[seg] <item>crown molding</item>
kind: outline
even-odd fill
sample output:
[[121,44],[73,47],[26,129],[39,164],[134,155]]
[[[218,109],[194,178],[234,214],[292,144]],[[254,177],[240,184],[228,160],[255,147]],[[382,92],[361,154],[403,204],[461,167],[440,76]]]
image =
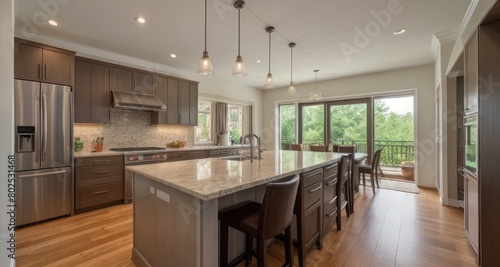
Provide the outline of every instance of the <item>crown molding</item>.
[[436,33],[432,36],[431,47],[432,54],[434,58],[435,59],[438,53],[438,51],[441,45],[443,45],[454,42],[457,40],[458,36],[458,30],[456,29],[448,29]]
[[461,36],[464,34],[466,27],[469,23],[472,16],[480,0],[471,0],[471,1],[463,19],[461,24],[459,28],[459,35]]

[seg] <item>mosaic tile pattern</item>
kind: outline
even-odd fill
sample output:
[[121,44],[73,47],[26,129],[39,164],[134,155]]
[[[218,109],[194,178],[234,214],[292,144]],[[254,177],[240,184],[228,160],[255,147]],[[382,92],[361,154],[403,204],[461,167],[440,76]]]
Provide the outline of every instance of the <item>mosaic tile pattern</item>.
[[83,152],[89,152],[91,149],[91,141],[99,137],[104,137],[104,150],[115,147],[157,146],[161,147],[165,147],[168,142],[177,140],[186,141],[186,146],[193,146],[194,126],[154,126],[150,125],[151,121],[151,112],[122,110],[110,108],[111,123],[101,124],[74,124],[74,137],[80,137],[84,144]]

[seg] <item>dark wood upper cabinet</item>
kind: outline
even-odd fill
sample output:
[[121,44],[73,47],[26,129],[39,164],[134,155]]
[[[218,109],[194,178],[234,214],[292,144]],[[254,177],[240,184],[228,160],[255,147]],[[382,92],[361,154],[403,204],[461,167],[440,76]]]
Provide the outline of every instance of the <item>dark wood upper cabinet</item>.
[[111,69],[111,90],[118,91],[133,92],[133,71],[130,69],[113,66]]
[[72,52],[32,42],[16,39],[16,51],[14,55],[15,64],[14,69],[14,74],[15,78],[20,79],[59,84],[73,86],[74,60],[74,53]]
[[78,59],[76,60],[75,79],[75,122],[89,122],[98,123],[109,122],[110,118],[109,112],[111,96],[110,91],[110,66],[104,64],[100,64],[96,62],[90,62]]
[[133,92],[141,94],[153,94],[153,74],[136,70],[118,66],[113,66],[111,74],[112,84],[112,90],[118,91]]
[[465,113],[468,114],[472,113],[477,112],[478,108],[478,98],[479,76],[479,53],[478,32],[476,31],[471,38],[467,44],[465,50],[465,86],[464,99]]
[[156,76],[155,77],[154,95],[160,99],[167,107],[167,112],[157,112],[153,113],[151,123],[159,125],[163,124],[176,125],[197,125],[198,99],[198,87],[197,83],[178,79],[172,77]]

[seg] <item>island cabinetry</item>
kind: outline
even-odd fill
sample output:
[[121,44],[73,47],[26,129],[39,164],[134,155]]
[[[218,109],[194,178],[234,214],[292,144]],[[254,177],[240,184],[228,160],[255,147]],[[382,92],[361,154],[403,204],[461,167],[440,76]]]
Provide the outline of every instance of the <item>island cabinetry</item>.
[[112,90],[118,91],[133,92],[141,94],[146,94],[153,95],[153,75],[150,73],[138,70],[128,68],[120,66],[112,66],[111,71],[111,86]]
[[109,109],[111,100],[110,89],[110,67],[104,64],[79,58],[77,58],[75,62],[75,123],[104,123],[110,121]]
[[338,180],[338,164],[336,163],[331,165],[324,167],[323,192],[323,233],[328,232],[335,223],[335,219],[338,214],[337,207],[337,193],[336,189]]
[[230,154],[228,149],[218,149],[214,150],[210,150],[208,151],[209,157],[221,157],[228,156]]
[[188,151],[188,159],[198,159],[207,158],[208,156],[208,154],[206,150],[199,150],[194,151]]
[[309,172],[302,173],[294,211],[297,217],[297,229],[299,229],[297,234],[299,250],[299,266],[305,266],[305,254],[307,250],[312,244],[316,243],[317,249],[322,249],[322,234],[323,230],[322,225],[322,209],[323,167]]
[[75,166],[75,212],[78,213],[92,210],[123,202],[123,183],[124,165],[123,156],[110,156],[108,157],[98,157],[82,158],[76,159]]
[[69,51],[33,42],[17,39],[16,40],[16,50],[14,56],[15,65],[14,66],[14,74],[15,78],[20,79],[66,85],[73,86],[74,68],[74,53]]
[[167,162],[178,161],[187,160],[188,158],[188,152],[186,151],[176,151],[172,152],[167,152]]

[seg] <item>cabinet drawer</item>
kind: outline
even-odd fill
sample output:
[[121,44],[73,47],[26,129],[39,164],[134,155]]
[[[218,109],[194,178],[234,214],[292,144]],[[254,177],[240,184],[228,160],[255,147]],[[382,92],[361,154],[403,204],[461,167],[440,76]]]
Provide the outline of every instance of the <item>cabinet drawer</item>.
[[110,166],[86,167],[80,167],[76,168],[75,173],[75,185],[77,189],[81,187],[90,186],[114,182],[119,182],[123,181],[123,165],[108,165]]
[[324,176],[326,180],[326,177],[335,176],[337,176],[338,172],[338,165],[336,162],[335,164],[324,167]]
[[227,156],[228,154],[228,150],[209,150],[209,156],[212,157],[220,157]]
[[120,183],[115,183],[103,185],[94,186],[76,190],[76,209],[80,209],[90,207],[115,201],[123,200],[123,182],[118,182]]
[[304,188],[309,186],[313,184],[323,180],[323,169],[322,168],[308,172],[302,174],[302,178],[303,186]]
[[323,227],[324,229],[328,228],[332,226],[335,218],[336,218],[337,214],[337,208],[338,207],[334,206],[328,210],[326,209],[326,205],[323,219]]
[[81,158],[77,158],[76,161],[76,167],[96,166],[103,165],[121,165],[123,169],[123,165],[124,161],[123,156],[119,155],[121,156],[111,156],[97,157]]
[[336,198],[337,194],[337,188],[336,190],[337,184],[337,178],[333,178],[335,179],[331,179],[324,181],[323,186],[324,186],[323,191],[323,196],[324,202],[325,204],[332,200],[332,199]]
[[307,247],[311,244],[310,243],[314,241],[316,236],[319,235],[320,230],[319,227],[318,214],[320,211],[320,209],[318,209],[311,213],[310,214],[305,216],[304,221],[304,231],[306,247]]
[[313,205],[321,200],[322,188],[322,182],[318,182],[304,189],[303,193],[304,205],[304,209],[306,210]]
[[338,198],[336,197],[333,198],[328,200],[326,200],[324,201],[323,210],[325,215],[330,214],[335,210],[337,209],[337,202]]
[[188,155],[186,151],[181,151],[183,152],[167,152],[167,160],[168,162],[177,161],[187,160],[188,159]]
[[207,151],[205,150],[201,150],[203,151],[188,151],[188,159],[199,159],[206,158],[207,156]]

